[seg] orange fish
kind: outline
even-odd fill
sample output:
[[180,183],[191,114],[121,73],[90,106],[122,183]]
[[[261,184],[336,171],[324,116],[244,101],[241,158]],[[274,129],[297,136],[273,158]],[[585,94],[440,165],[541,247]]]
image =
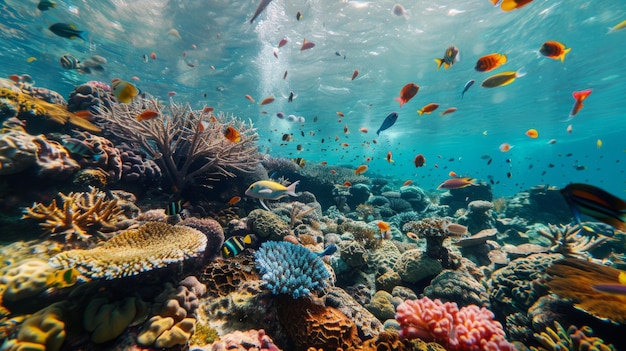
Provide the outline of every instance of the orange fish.
[[344,134],[349,134],[349,132],[348,125],[344,125]]
[[16,83],[19,83],[21,79],[20,76],[16,74],[13,74],[8,77],[11,81],[12,81]]
[[378,221],[377,225],[381,232],[386,232],[390,231],[391,228],[389,223],[382,221]]
[[275,98],[272,96],[268,96],[270,97],[266,97],[260,104],[260,106],[263,106],[271,103],[275,101]]
[[251,95],[246,94],[245,97],[247,99],[251,102],[253,103],[255,102],[254,98],[251,97]]
[[240,196],[233,196],[228,202],[228,204],[232,206],[233,205],[238,204],[236,203],[240,202],[241,198]]
[[592,89],[588,89],[581,91],[573,92],[573,96],[576,101],[575,102],[569,116],[567,120],[570,120],[574,118],[574,117],[580,110],[583,106],[583,101],[592,93]]
[[525,134],[529,137],[535,139],[533,138],[538,138],[538,131],[535,129],[528,129]]
[[358,69],[355,69],[352,75],[351,80],[353,80],[357,77],[359,73]]
[[448,114],[455,113],[453,112],[457,111],[457,108],[453,107],[451,107],[449,108],[444,111],[440,113],[440,116],[444,116]]
[[387,154],[386,159],[388,163],[392,163],[395,162],[392,158],[392,154],[390,150]]
[[348,181],[345,181],[343,185],[344,186],[348,187],[352,186],[352,183]]
[[546,41],[542,46],[539,51],[543,55],[550,58],[557,60],[561,60],[563,62],[565,58],[565,55],[571,51],[571,48],[565,48],[565,45],[559,42],[555,41]]
[[239,142],[241,141],[241,137],[240,133],[236,129],[231,126],[229,126],[225,129],[224,134],[225,138],[232,142]]
[[339,111],[337,111],[336,114],[340,117],[344,117],[345,116],[344,113],[343,113]]
[[[197,127],[199,132],[203,132],[208,129],[208,125],[209,125],[207,121],[199,121]],[[214,118],[213,115],[212,117]]]
[[334,169],[332,169],[329,171],[333,174],[336,174],[338,172]]
[[319,163],[322,165],[326,165],[329,163],[327,161],[323,161]]
[[89,110],[82,110],[80,111],[74,112],[74,115],[84,119],[91,120],[93,115]]
[[206,108],[205,106],[202,112],[205,113],[209,113],[209,114],[213,112],[214,110],[214,108],[210,106],[206,106]]
[[312,42],[307,41],[304,37],[302,45],[300,49],[300,51],[302,51],[313,48],[316,45]]
[[341,146],[343,147],[347,147],[350,145],[347,143],[342,143]]
[[458,178],[454,178],[448,179],[446,180],[437,187],[437,189],[457,189],[467,187],[467,186],[475,184],[475,180],[474,178],[464,177],[456,177]]
[[525,6],[534,0],[503,0],[500,4],[501,9],[506,12],[513,11],[511,10],[519,9]]
[[458,176],[458,174],[456,172],[452,171],[450,171],[449,174],[449,176],[453,178],[457,178]]
[[415,167],[420,167],[424,166],[426,159],[425,161],[425,157],[421,154],[417,154],[419,155],[416,155],[414,161]]
[[429,114],[434,111],[439,107],[439,104],[433,103],[431,103],[426,105],[419,110],[417,110],[417,112],[421,117],[424,113]]
[[367,171],[369,167],[366,165],[361,165],[357,167],[354,172],[357,175],[359,175],[366,172]]
[[368,133],[368,129],[363,127],[358,130],[362,133]]
[[419,86],[414,83],[408,83],[402,88],[400,92],[400,96],[394,99],[400,102],[400,107],[401,107],[417,94],[419,89]]
[[149,56],[150,56],[151,59],[156,60],[157,58],[157,56],[155,52],[151,52]]
[[508,143],[504,143],[499,146],[499,150],[502,152],[507,152],[511,150],[513,146],[512,146]]
[[143,121],[152,119],[158,116],[159,114],[158,112],[151,110],[146,110],[144,111],[136,117],[137,121]]
[[478,59],[474,70],[481,72],[488,72],[506,63],[507,61],[507,55],[497,53],[493,53],[482,57]]
[[408,186],[412,184],[412,180],[408,179],[410,180],[406,180],[403,184],[403,186]]

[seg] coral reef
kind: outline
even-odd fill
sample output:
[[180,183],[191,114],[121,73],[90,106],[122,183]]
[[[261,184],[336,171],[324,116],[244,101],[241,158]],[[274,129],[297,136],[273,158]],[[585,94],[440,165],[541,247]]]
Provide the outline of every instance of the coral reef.
[[109,86],[105,83],[93,81],[77,86],[70,94],[67,103],[67,109],[72,112],[83,111],[90,111],[95,112],[99,106],[104,106],[109,107],[114,100],[114,97]]
[[267,335],[263,329],[259,330],[236,331],[220,337],[220,340],[215,342],[210,345],[210,350],[215,351],[245,351],[249,350],[268,351],[281,351],[273,342],[271,338]]
[[55,267],[70,268],[75,268],[84,275],[96,279],[102,278],[111,279],[136,275],[146,271],[164,267],[170,264],[179,263],[187,259],[199,256],[204,252],[207,242],[207,237],[198,230],[184,226],[172,226],[164,223],[154,222],[149,222],[136,229],[129,229],[117,235],[103,244],[91,250],[71,250],[60,253],[50,259],[50,264]]
[[531,351],[556,351],[561,350],[582,351],[586,350],[605,351],[618,351],[612,344],[607,345],[603,340],[597,337],[593,336],[593,330],[585,325],[580,329],[572,324],[566,331],[556,320],[553,328],[547,327],[546,330],[540,333],[535,333],[535,338],[544,346],[539,348],[531,347]]
[[289,224],[283,220],[277,215],[272,212],[260,209],[256,209],[249,213],[246,219],[248,229],[260,237],[266,240],[271,240],[278,241],[282,240],[284,236],[289,235],[291,231]]
[[442,218],[426,218],[417,222],[410,222],[405,224],[402,229],[406,232],[414,232],[420,237],[426,238],[426,254],[431,258],[439,260],[444,268],[455,268],[458,264],[447,248],[443,246],[444,240],[450,237],[459,237],[467,233],[467,228],[451,222]]
[[208,243],[204,254],[206,261],[219,255],[219,254],[225,239],[223,228],[221,227],[220,223],[213,219],[209,218],[203,218],[189,217],[178,223],[178,224],[196,229],[206,235]]
[[507,350],[514,351],[515,347],[506,340],[504,331],[500,323],[493,320],[493,313],[485,308],[480,308],[474,305],[466,306],[458,309],[456,303],[450,302],[443,303],[439,300],[431,300],[427,297],[417,300],[407,300],[397,307],[396,320],[401,324],[400,337],[409,339],[420,338],[425,341],[435,341],[445,346],[447,350]]
[[411,249],[413,250],[408,250],[402,253],[395,263],[393,270],[398,273],[403,281],[409,283],[417,283],[425,279],[433,277],[440,273],[443,268],[441,263],[437,260],[428,256],[418,249]]
[[43,350],[48,351],[57,351],[61,349],[66,337],[65,324],[65,302],[59,302],[49,306],[26,318],[20,326],[15,337],[7,340],[2,349],[8,351]]
[[363,340],[371,339],[379,334],[383,329],[382,323],[369,311],[358,302],[343,289],[336,287],[329,287],[326,294],[323,297],[325,306],[334,307],[354,322],[358,332],[358,336]]
[[536,232],[541,236],[548,239],[551,243],[550,252],[560,253],[566,257],[585,259],[589,257],[589,252],[603,244],[609,238],[599,236],[593,237],[586,232],[581,232],[581,228],[577,225],[564,225],[558,226],[550,224],[546,227],[540,228]]
[[470,232],[477,232],[486,229],[494,228],[496,225],[496,219],[493,210],[494,206],[491,202],[483,200],[475,200],[468,204],[466,213],[462,216],[458,218],[458,223],[466,226]]
[[460,306],[475,305],[488,308],[490,307],[488,294],[484,286],[469,274],[461,271],[453,271],[447,270],[442,272],[432,280],[430,285],[424,289],[424,295],[432,299],[438,299],[447,302],[454,302]]
[[85,308],[83,315],[83,326],[87,332],[91,333],[90,340],[95,343],[104,343],[112,340],[120,336],[135,319],[141,319],[147,308],[146,303],[137,297],[127,297],[123,299],[112,301],[105,297],[96,297],[91,299]]
[[55,270],[47,262],[36,258],[31,258],[16,263],[0,270],[0,301],[17,301],[33,297],[43,291],[47,288],[47,277]]
[[261,275],[262,280],[266,282],[266,286],[274,294],[289,294],[295,299],[309,296],[313,291],[321,289],[325,287],[330,276],[328,270],[318,256],[302,246],[283,241],[279,242],[264,242],[255,254],[255,263]]

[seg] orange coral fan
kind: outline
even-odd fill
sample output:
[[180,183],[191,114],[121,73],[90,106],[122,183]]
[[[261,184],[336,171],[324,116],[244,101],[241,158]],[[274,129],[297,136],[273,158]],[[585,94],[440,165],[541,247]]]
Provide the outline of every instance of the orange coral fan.
[[548,269],[548,274],[552,275],[552,280],[547,284],[551,291],[561,297],[573,300],[575,306],[599,318],[605,318],[620,323],[626,323],[626,296],[601,293],[593,289],[591,285],[600,284],[613,284],[617,283],[620,270],[583,260],[567,258],[556,262]]

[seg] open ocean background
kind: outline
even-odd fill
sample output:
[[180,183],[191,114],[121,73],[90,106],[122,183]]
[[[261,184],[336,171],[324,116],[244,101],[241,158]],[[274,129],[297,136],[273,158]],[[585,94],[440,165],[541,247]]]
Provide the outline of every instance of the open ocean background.
[[[172,90],[177,103],[189,102],[196,109],[207,105],[252,121],[260,133],[261,148],[274,156],[301,157],[310,163],[323,162],[357,167],[370,157],[368,176],[383,175],[403,180],[411,179],[421,188],[432,189],[448,177],[449,171],[487,181],[493,179],[495,196],[507,196],[541,183],[562,187],[573,181],[593,184],[624,198],[626,186],[625,168],[626,66],[626,30],[607,34],[609,28],[626,19],[626,7],[623,0],[583,1],[535,1],[520,10],[505,13],[486,0],[405,1],[406,16],[395,16],[392,1],[274,0],[253,24],[248,23],[258,4],[252,0],[192,1],[141,0],[89,1],[58,1],[58,7],[42,13],[37,8],[38,1],[0,0],[0,75],[30,74],[37,86],[52,89],[67,97],[74,87],[90,80],[141,79],[135,83],[143,91],[167,101]],[[108,59],[105,72],[88,75],[62,69],[58,59],[66,52],[82,60],[96,54]],[[55,22],[72,23],[89,33],[90,42],[60,38],[47,29]],[[505,87],[486,89],[479,84],[491,74],[522,69],[528,74]],[[508,63],[492,72],[483,73],[473,70],[478,57],[496,52],[508,55]],[[563,63],[542,56],[537,51],[548,40],[560,41],[572,49]],[[449,69],[437,71],[435,61],[451,45],[459,47],[461,60]],[[565,123],[574,102],[571,92],[593,88],[581,111],[573,120]],[[419,93],[401,109],[394,99],[409,81],[420,85]],[[391,111],[400,113],[396,124],[376,138],[375,131]],[[290,123],[275,116],[278,111],[307,118],[304,124]],[[433,114],[418,117],[416,110],[433,101],[441,105]],[[427,158],[426,167],[416,169],[412,161],[419,152]],[[461,100],[460,92],[470,78],[477,81]],[[303,37],[316,44],[314,48],[300,52]],[[529,139],[524,133],[532,127],[540,131],[538,139]],[[267,96],[276,96],[276,102],[262,107],[257,104]],[[504,154],[497,147],[506,141],[515,147]],[[459,110],[441,118],[439,113],[451,106]],[[293,133],[293,141],[282,143],[282,134]],[[155,52],[157,59],[144,62],[143,56]],[[289,43],[278,50],[278,42],[286,37]],[[385,158],[391,150],[395,163],[388,163]],[[286,98],[292,90],[296,97],[290,104]],[[350,79],[355,68],[360,71],[355,81]],[[245,99],[247,93],[256,99],[256,104]],[[297,22],[296,12],[300,11],[304,17]],[[168,34],[174,28],[181,36]],[[338,111],[345,115],[339,123]],[[571,123],[572,133],[565,131]]]

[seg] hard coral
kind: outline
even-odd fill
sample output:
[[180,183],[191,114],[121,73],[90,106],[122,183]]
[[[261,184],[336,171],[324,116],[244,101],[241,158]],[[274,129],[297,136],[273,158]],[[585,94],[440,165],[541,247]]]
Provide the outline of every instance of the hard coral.
[[506,341],[504,331],[500,323],[493,320],[493,313],[487,309],[472,305],[458,309],[456,303],[450,302],[443,303],[439,300],[431,300],[426,297],[418,300],[407,300],[397,307],[396,319],[401,325],[400,337],[409,339],[420,338],[425,341],[435,341],[445,346],[447,350],[515,350],[514,346]]
[[100,238],[106,238],[101,232],[110,232],[115,230],[115,223],[127,219],[123,214],[123,210],[118,204],[117,199],[107,200],[105,193],[100,191],[96,188],[92,188],[91,192],[87,193],[81,192],[68,194],[58,193],[64,206],[59,208],[55,199],[47,207],[41,203],[36,203],[31,207],[24,210],[23,219],[34,219],[40,221],[40,225],[50,237],[64,236],[65,243],[87,241],[94,235]]
[[87,305],[83,314],[83,325],[86,330],[91,333],[91,340],[95,343],[104,343],[113,340],[123,333],[132,322],[146,311],[147,307],[144,301],[137,297],[127,297],[122,300],[114,301],[110,301],[106,298],[101,297],[92,299]]
[[190,227],[198,230],[205,234],[208,241],[207,248],[204,255],[207,260],[213,258],[219,254],[225,239],[223,229],[220,224],[220,223],[213,219],[209,218],[203,218],[189,217],[177,224]]
[[56,351],[60,350],[65,340],[66,335],[65,328],[65,302],[58,302],[26,318],[19,328],[16,338],[7,340],[1,349],[7,351],[22,351],[27,350]]
[[265,242],[255,254],[255,262],[258,270],[260,271],[262,278],[266,283],[267,288],[271,290],[273,294],[289,294],[295,299],[308,296],[315,290],[325,287],[330,276],[329,272],[320,258],[312,252],[300,245],[295,245],[285,241],[279,242]]
[[581,233],[581,228],[577,225],[561,225],[560,227],[555,225],[549,224],[548,228],[541,228],[537,230],[538,234],[550,240],[552,247],[551,245],[550,251],[562,254],[567,257],[583,259],[589,257],[589,251],[599,246],[607,240],[607,237],[593,237],[585,232]]
[[406,223],[403,227],[403,231],[408,231],[416,233],[419,237],[425,237],[427,245],[426,252],[429,257],[439,260],[444,268],[454,268],[456,264],[448,249],[443,245],[444,240],[450,237],[459,237],[467,232],[467,228],[442,218],[426,218],[420,221]]
[[268,351],[281,351],[273,342],[263,329],[259,330],[249,330],[245,332],[239,331],[235,331],[221,337],[219,341],[214,342],[211,346],[211,351],[245,351],[249,350]]
[[55,270],[46,261],[33,258],[24,260],[0,270],[0,292],[1,300],[8,301],[17,301],[32,297],[44,291],[47,287],[47,277]]
[[602,339],[593,336],[592,328],[585,326],[579,329],[572,324],[566,331],[556,320],[554,323],[554,329],[547,327],[545,332],[538,333],[534,334],[535,338],[546,348],[539,348],[531,347],[531,351],[557,351],[561,350],[580,351],[588,350],[601,351],[616,351],[617,349],[611,344],[607,345]]
[[154,222],[149,222],[136,229],[130,229],[119,234],[102,245],[90,250],[72,250],[63,252],[51,258],[50,262],[52,266],[67,268],[77,268],[83,275],[96,279],[100,278],[113,279],[128,276],[138,275],[142,272],[164,267],[170,264],[180,263],[189,258],[197,257],[203,253],[206,247],[207,239],[205,235],[194,229],[184,226],[172,226],[164,223]]

